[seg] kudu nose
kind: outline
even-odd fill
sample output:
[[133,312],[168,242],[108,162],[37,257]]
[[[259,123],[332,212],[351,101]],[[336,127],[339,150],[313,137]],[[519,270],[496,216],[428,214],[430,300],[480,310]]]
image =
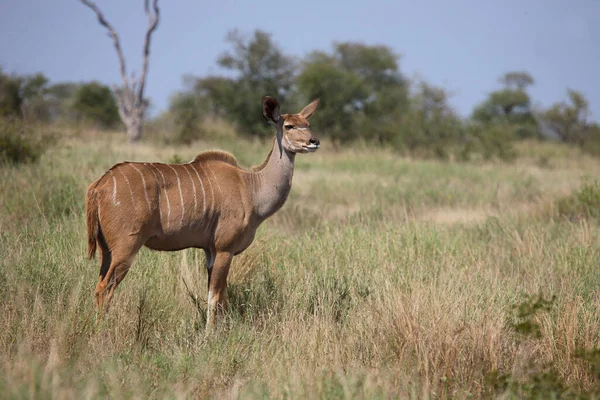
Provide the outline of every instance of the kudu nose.
[[309,141],[310,144],[313,144],[318,146],[319,144],[320,146],[320,142],[319,139],[315,138],[316,137],[311,137]]

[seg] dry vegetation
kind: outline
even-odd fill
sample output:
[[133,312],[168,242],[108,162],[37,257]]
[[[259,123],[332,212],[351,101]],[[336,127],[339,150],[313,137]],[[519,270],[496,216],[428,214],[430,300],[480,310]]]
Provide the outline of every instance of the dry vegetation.
[[[587,214],[573,218],[559,214],[560,200],[600,174],[600,162],[569,148],[547,144],[522,144],[516,163],[457,164],[399,158],[389,151],[355,147],[333,152],[325,142],[318,153],[298,156],[292,192],[284,208],[261,227],[253,245],[234,262],[230,276],[230,306],[225,322],[213,336],[204,337],[206,278],[203,252],[192,250],[164,253],[142,250],[128,276],[117,291],[111,312],[100,322],[93,311],[93,290],[98,276],[98,262],[85,260],[84,192],[87,184],[116,162],[124,160],[187,161],[200,151],[217,147],[232,151],[244,166],[259,164],[266,155],[269,146],[226,138],[218,143],[199,142],[189,147],[126,146],[120,136],[89,139],[67,139],[44,155],[39,164],[0,168],[0,393],[7,398],[231,398],[454,398],[527,397],[539,390],[565,397],[598,389],[598,362],[591,352],[600,346],[600,267],[599,221]],[[513,306],[536,306],[537,294],[555,299],[548,307],[519,316]]]

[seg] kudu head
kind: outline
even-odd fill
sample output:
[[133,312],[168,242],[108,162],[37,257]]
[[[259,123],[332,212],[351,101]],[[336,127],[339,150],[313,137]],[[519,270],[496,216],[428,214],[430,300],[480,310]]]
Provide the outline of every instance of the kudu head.
[[282,147],[286,150],[293,153],[307,153],[316,151],[320,146],[320,141],[312,135],[309,120],[315,113],[319,103],[319,99],[315,100],[306,106],[297,114],[280,114],[279,104],[275,98],[267,96],[264,97],[262,105],[264,118],[276,128],[276,134],[281,154]]

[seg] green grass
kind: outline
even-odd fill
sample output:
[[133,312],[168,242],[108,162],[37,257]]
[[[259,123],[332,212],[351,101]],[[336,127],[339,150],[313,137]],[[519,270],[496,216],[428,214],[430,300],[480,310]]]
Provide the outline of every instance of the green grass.
[[579,190],[567,197],[560,199],[557,204],[559,214],[567,218],[573,219],[590,218],[598,219],[600,216],[600,183],[596,181],[586,184]]
[[[522,389],[541,376],[545,394],[566,388],[575,394],[598,388],[599,376],[577,354],[599,347],[600,234],[598,220],[587,215],[574,219],[562,217],[561,199],[575,193],[600,172],[600,161],[547,145],[526,144],[516,163],[463,164],[403,159],[388,151],[363,148],[329,149],[326,140],[318,153],[298,156],[292,191],[285,206],[260,228],[253,245],[234,260],[229,279],[229,307],[224,321],[212,336],[204,337],[206,278],[203,251],[188,250],[166,254],[143,249],[116,294],[110,313],[98,321],[93,309],[93,294],[100,262],[85,260],[84,196],[87,185],[117,161],[128,160],[164,161],[189,160],[202,149],[223,148],[233,152],[245,167],[261,163],[271,144],[230,139],[215,143],[199,142],[187,147],[127,146],[122,137],[109,136],[84,141],[69,139],[53,148],[37,164],[0,168],[0,317],[0,393],[7,398],[226,398],[491,398],[501,395],[522,397],[535,391]],[[531,317],[539,326],[540,338],[525,338],[511,326],[515,306],[538,294],[556,297],[551,308]],[[552,374],[540,375],[541,366],[551,368]]]

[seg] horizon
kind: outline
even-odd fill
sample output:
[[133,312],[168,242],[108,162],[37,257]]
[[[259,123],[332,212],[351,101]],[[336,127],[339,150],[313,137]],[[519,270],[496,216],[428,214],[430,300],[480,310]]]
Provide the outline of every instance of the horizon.
[[[475,106],[485,100],[487,93],[501,87],[497,79],[508,71],[528,71],[536,82],[529,89],[533,107],[548,107],[567,98],[567,87],[583,92],[590,104],[591,120],[600,121],[600,86],[594,66],[600,64],[600,51],[594,41],[600,34],[600,2],[591,0],[568,4],[559,0],[536,0],[521,5],[514,0],[498,4],[468,4],[463,0],[452,4],[431,0],[413,4],[387,4],[380,0],[366,4],[353,1],[345,2],[343,7],[306,0],[301,6],[283,5],[273,8],[270,3],[240,4],[227,0],[214,7],[205,9],[189,0],[184,0],[175,7],[159,2],[161,20],[152,40],[145,96],[152,102],[151,114],[156,115],[167,108],[170,96],[184,89],[183,80],[184,75],[202,76],[227,74],[216,63],[217,56],[230,48],[225,41],[226,33],[237,28],[243,35],[251,35],[257,28],[270,34],[274,42],[285,54],[300,58],[315,50],[331,51],[333,42],[359,42],[371,45],[386,45],[399,55],[399,71],[408,79],[418,77],[451,93],[450,104],[461,117],[468,117]],[[22,0],[18,4],[0,4],[0,23],[5,31],[0,40],[0,65],[6,73],[31,74],[41,71],[52,83],[94,81],[109,85],[121,82],[115,48],[104,27],[99,24],[93,12],[78,1],[60,0],[52,4],[36,0]],[[95,2],[120,36],[129,74],[140,71],[143,40],[147,24],[142,1],[120,4],[115,0]]]

